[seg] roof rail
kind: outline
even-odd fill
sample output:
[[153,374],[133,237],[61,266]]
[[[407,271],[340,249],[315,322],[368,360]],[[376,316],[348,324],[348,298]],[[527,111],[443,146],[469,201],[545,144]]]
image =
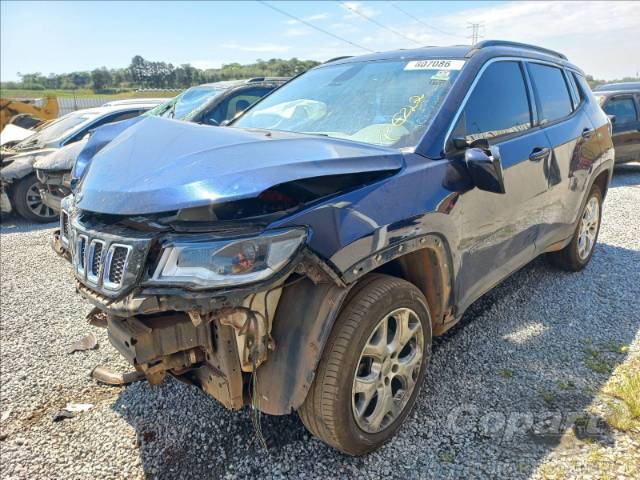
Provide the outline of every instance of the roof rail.
[[325,64],[340,60],[354,57],[349,55],[347,56],[341,56],[332,58],[322,63],[324,63]]
[[253,83],[269,81],[285,81],[289,79],[289,77],[254,77],[247,80],[247,83]]
[[518,42],[498,40],[485,40],[478,43],[473,47],[472,51],[477,50],[488,47],[500,46],[509,47],[520,48],[537,51],[543,53],[557,57],[566,60],[568,60],[566,56],[563,54],[553,50],[528,44]]

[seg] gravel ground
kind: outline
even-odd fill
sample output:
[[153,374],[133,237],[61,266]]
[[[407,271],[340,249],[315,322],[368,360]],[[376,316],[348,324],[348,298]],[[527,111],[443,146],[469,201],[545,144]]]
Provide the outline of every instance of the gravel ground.
[[[155,388],[142,381],[125,388],[97,385],[88,374],[97,363],[124,370],[128,368],[108,342],[104,331],[88,325],[83,318],[91,308],[74,293],[69,266],[50,251],[51,226],[40,227],[9,220],[1,226],[1,437],[2,478],[209,478],[271,477],[454,478],[466,477],[553,478],[639,478],[640,432],[616,432],[600,416],[607,401],[600,390],[610,377],[611,368],[640,356],[640,164],[619,168],[606,201],[600,241],[591,264],[581,273],[569,274],[552,270],[538,259],[472,306],[461,323],[435,344],[431,370],[414,412],[394,440],[365,458],[348,458],[328,448],[307,433],[297,416],[263,417],[263,429],[271,448],[262,451],[255,439],[248,410],[231,414],[195,388],[172,381]],[[71,419],[53,423],[52,416],[68,402],[90,403],[95,406]],[[72,343],[93,330],[100,341],[98,350],[67,353]]]

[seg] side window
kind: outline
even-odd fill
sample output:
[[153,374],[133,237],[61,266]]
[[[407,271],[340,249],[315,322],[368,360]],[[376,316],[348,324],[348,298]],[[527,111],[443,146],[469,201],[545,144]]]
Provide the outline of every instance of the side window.
[[581,103],[587,98],[587,94],[586,93],[583,89],[584,88],[581,82],[580,83],[580,78],[574,73],[572,73],[571,76],[572,79],[575,83],[576,90],[578,94],[580,104]]
[[562,72],[559,68],[535,63],[529,63],[528,67],[534,88],[537,93],[539,103],[538,108],[539,119],[541,124],[545,124],[566,116],[572,112],[572,101]]
[[482,74],[463,109],[453,132],[453,137],[463,137],[469,142],[479,139],[486,139],[523,131],[531,127],[531,116],[527,92],[522,71],[518,62],[508,61],[499,61],[489,65]]
[[135,117],[146,111],[147,110],[134,110],[130,111],[120,112],[119,113],[108,115],[91,124],[84,128],[75,135],[69,140],[65,144],[73,143],[80,140],[85,136],[91,131],[103,125],[120,121]]
[[213,110],[204,115],[203,119],[204,123],[218,125],[222,122],[230,119],[240,112],[245,110],[274,89],[271,87],[255,87],[257,88],[244,89],[231,94],[217,105]]
[[635,122],[637,118],[636,108],[632,97],[613,97],[606,102],[603,109],[609,115],[615,115],[616,119],[616,125],[618,125]]
[[585,99],[580,93],[580,89],[577,85],[574,75],[570,72],[565,71],[566,78],[568,82],[573,106],[573,110],[576,110],[581,102]]

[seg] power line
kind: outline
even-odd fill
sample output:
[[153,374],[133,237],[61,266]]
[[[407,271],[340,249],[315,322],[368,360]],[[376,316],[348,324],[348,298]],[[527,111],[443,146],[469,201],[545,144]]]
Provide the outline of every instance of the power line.
[[368,48],[358,44],[332,33],[305,20],[287,12],[275,6],[270,4],[263,0],[257,0],[262,4],[272,9],[313,29],[320,32],[330,36],[336,39],[366,51],[374,53],[374,51]]
[[436,31],[442,34],[462,38],[468,38],[461,35],[445,31],[437,27],[435,27],[424,22],[420,19],[409,12],[405,10],[400,7],[394,2],[387,2],[392,6],[410,18],[416,21],[426,27]]
[[415,40],[383,24],[353,8],[343,2],[340,2],[343,7],[347,9],[365,19],[384,29],[389,31],[418,45],[422,46],[422,43]]
[[481,27],[483,27],[483,24],[479,23],[469,23],[469,24],[466,29],[471,29],[472,31],[471,36],[470,34],[471,42],[472,46],[475,46],[478,42],[479,38],[483,37],[481,36],[479,32]]

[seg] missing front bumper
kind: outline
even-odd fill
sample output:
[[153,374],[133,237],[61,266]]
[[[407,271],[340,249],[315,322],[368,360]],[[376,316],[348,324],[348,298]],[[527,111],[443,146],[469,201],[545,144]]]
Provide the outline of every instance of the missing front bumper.
[[180,313],[169,313],[161,315],[121,318],[108,316],[108,337],[113,346],[139,370],[143,372],[150,383],[155,384],[162,382],[167,372],[200,387],[230,409],[239,409],[244,405],[243,392],[243,378],[233,329],[229,326],[222,325],[211,317],[198,324],[194,323],[188,315]]

